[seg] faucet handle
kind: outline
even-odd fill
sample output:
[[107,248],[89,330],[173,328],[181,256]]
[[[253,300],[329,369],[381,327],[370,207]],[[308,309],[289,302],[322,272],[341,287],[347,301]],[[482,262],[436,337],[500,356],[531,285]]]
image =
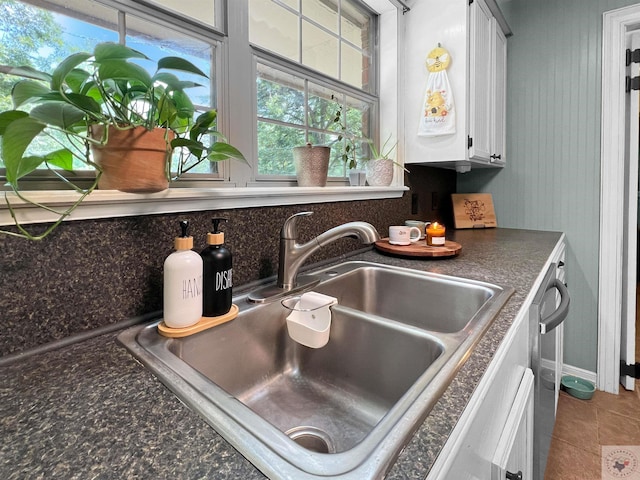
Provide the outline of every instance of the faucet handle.
[[291,239],[296,240],[298,235],[297,234],[297,222],[300,217],[304,217],[312,215],[314,213],[311,211],[306,211],[302,212],[299,212],[293,215],[286,219],[281,231],[281,239]]

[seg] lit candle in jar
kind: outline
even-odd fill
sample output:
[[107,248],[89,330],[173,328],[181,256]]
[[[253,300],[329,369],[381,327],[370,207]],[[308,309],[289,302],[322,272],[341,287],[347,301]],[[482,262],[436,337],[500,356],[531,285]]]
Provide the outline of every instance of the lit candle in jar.
[[426,230],[426,239],[427,245],[432,246],[445,246],[445,226],[438,223],[439,222],[434,222],[427,225]]

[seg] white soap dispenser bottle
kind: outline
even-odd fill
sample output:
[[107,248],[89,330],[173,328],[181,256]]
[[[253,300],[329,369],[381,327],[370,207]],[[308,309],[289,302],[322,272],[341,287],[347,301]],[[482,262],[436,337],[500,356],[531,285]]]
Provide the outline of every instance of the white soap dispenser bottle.
[[167,257],[164,263],[164,295],[163,299],[164,309],[164,323],[171,328],[183,328],[196,324],[202,318],[202,286],[203,264],[202,259],[199,254],[193,251],[193,237],[187,235],[188,221],[182,220],[180,224],[181,228],[181,236],[175,238],[175,251]]

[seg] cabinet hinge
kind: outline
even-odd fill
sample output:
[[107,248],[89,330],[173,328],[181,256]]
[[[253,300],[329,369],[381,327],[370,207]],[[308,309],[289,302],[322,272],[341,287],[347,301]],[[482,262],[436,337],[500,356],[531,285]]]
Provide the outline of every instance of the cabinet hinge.
[[628,376],[636,379],[640,378],[640,363],[631,364],[633,365],[626,364],[624,360],[620,360],[620,376]]
[[627,49],[625,53],[625,60],[626,66],[630,66],[632,62],[633,63],[640,63],[640,49],[633,50]]
[[633,90],[640,90],[640,77],[634,77],[632,78],[626,75],[625,80],[625,92],[628,93],[632,91]]
[[467,148],[471,148],[473,144],[473,140],[472,137],[468,136],[467,147]]

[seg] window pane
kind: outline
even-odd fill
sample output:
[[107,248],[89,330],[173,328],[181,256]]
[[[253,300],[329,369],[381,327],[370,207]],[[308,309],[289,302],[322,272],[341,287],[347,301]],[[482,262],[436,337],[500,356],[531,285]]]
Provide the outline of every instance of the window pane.
[[338,95],[334,90],[314,84],[309,82],[309,106],[308,110],[309,120],[309,127],[317,129],[339,131],[340,127],[334,120],[339,107],[339,102],[333,99]]
[[362,52],[357,50],[345,43],[342,44],[341,69],[341,76],[343,81],[362,89],[366,90],[369,82],[369,58]]
[[338,79],[338,39],[335,37],[304,20],[303,25],[302,36],[303,40],[302,53],[302,62],[303,64]]
[[[166,28],[158,28],[158,25],[133,15],[127,15],[127,31],[126,44],[132,48],[140,51],[149,57],[152,61],[141,61],[140,64],[148,70],[150,74],[155,73],[157,59],[168,56],[176,56],[187,60],[195,65],[206,74],[210,75],[211,67],[213,61],[212,46],[208,43],[197,40],[179,32]],[[205,107],[216,107],[211,95],[211,80],[198,75],[182,72],[177,73],[180,79],[193,81],[201,86],[186,90],[189,96],[195,104]]]
[[[192,38],[182,33],[165,27],[161,28],[151,22],[133,15],[127,15],[127,33],[126,42],[130,47],[140,51],[149,57],[152,61],[138,62],[152,74],[156,72],[156,61],[162,57],[175,56],[185,59],[192,63],[205,73],[209,75],[213,61],[213,49],[211,44]],[[175,73],[180,79],[192,81],[200,86],[187,89],[186,92],[196,108],[195,117],[209,108],[216,108],[215,99],[211,91],[211,80],[198,75],[185,72]],[[206,161],[202,162],[194,167],[188,168],[195,163],[192,156],[183,168],[190,173],[213,174],[218,173],[218,164]],[[173,154],[172,161],[172,172],[176,173],[178,163],[182,157],[183,161],[188,158],[188,151],[184,149],[176,149]],[[204,144],[209,144],[214,140],[210,139]]]
[[[86,0],[83,4],[83,12],[75,12],[62,8],[57,10],[70,14],[57,13],[16,1],[0,1],[0,65],[28,65],[34,68],[51,73],[57,64],[69,54],[80,51],[92,51],[96,44],[103,41],[117,41],[117,11],[92,1]],[[61,134],[53,134],[53,138],[41,137],[29,147],[27,154],[41,155],[59,148],[59,142],[66,140]],[[12,108],[11,93],[12,86],[21,78],[0,74],[0,109],[4,110]],[[86,165],[78,161],[73,161],[76,169],[87,169]],[[0,169],[5,166],[0,157]],[[88,23],[95,20],[99,25]],[[22,110],[30,108],[26,105]]]
[[220,0],[210,0],[206,1],[198,0],[147,0],[152,2],[177,13],[183,16],[189,17],[206,24],[214,27],[219,26],[215,13],[216,3]]
[[[59,62],[70,54],[79,51],[91,52],[96,44],[107,41],[116,42],[120,40],[118,32],[120,17],[118,11],[91,0],[52,0],[48,2],[33,0],[50,9],[38,8],[16,0],[0,1],[0,37],[2,44],[0,51],[0,64],[13,65],[30,65],[37,69],[51,72]],[[177,56],[188,60],[197,66],[211,78],[207,79],[200,76],[181,72],[177,74],[180,78],[193,81],[200,86],[186,90],[196,108],[196,115],[211,107],[215,107],[215,99],[213,67],[215,63],[213,42],[203,42],[162,24],[124,12],[126,20],[127,35],[124,39],[128,45],[146,54],[152,61],[141,60],[137,62],[151,73],[155,73],[157,59],[167,56]],[[27,154],[42,155],[69,144],[68,138],[54,132],[37,140],[28,148]],[[17,79],[3,74],[0,78],[0,108],[10,108],[10,89]],[[213,174],[218,171],[217,163],[204,162],[189,172]],[[74,170],[93,170],[78,160],[74,160]],[[180,152],[175,151],[174,161],[178,158]],[[22,22],[21,18],[29,18],[30,22]],[[71,150],[83,151],[77,147]]]
[[269,0],[250,0],[249,6],[250,22],[249,28],[250,42],[297,62],[300,60],[299,47],[299,19],[297,15]]
[[305,125],[304,113],[305,109],[304,90],[304,80],[300,77],[273,69],[261,64],[258,67],[257,92],[257,106],[258,116],[288,123],[301,125]]
[[266,122],[258,121],[258,148],[259,166],[258,171],[259,175],[295,175],[295,170],[293,162],[293,155],[292,151],[293,147],[301,146],[305,145],[305,130]]
[[280,0],[281,2],[295,10],[297,12],[299,12],[299,0]]
[[302,12],[304,16],[310,19],[328,29],[335,34],[338,34],[338,9],[337,0],[304,0],[302,7],[303,7]]
[[294,173],[291,161],[291,149],[308,141],[315,145],[331,146],[331,155],[329,176],[334,177],[346,177],[346,168],[344,153],[348,154],[347,161],[360,161],[367,152],[363,147],[363,137],[370,137],[370,131],[372,103],[341,93],[336,89],[330,88],[308,80],[304,81],[300,76],[282,72],[273,67],[258,63],[259,76],[257,80],[258,98],[258,116],[257,121],[259,162],[258,175],[290,175]]
[[341,33],[342,37],[362,50],[369,50],[369,41],[371,24],[369,14],[348,2],[342,2],[341,9]]
[[376,86],[368,81],[371,47],[372,27],[374,15],[353,0],[305,0],[300,3],[302,11],[297,11],[298,0],[249,0],[250,32],[250,41],[256,45],[327,75],[372,93]]

